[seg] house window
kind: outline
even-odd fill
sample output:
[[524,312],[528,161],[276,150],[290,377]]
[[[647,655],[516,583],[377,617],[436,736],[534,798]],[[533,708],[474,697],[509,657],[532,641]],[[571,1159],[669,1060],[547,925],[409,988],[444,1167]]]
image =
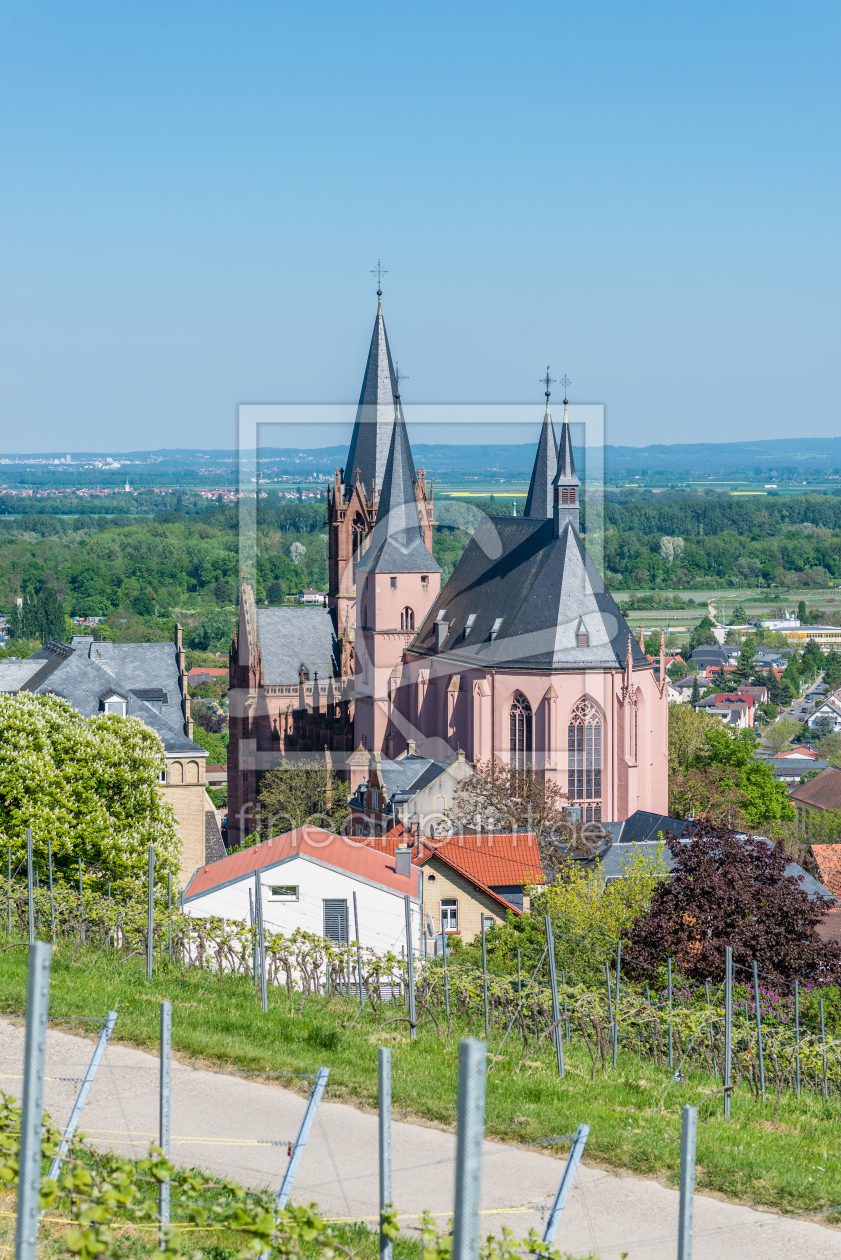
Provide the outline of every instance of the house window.
[[397,577],[390,577],[390,589],[396,589],[397,585]]
[[114,714],[122,717],[126,717],[126,700],[118,696],[114,695],[106,698],[103,703],[104,712],[108,714]]
[[421,581],[422,589],[426,590],[428,588],[429,580],[428,575],[421,575]]
[[346,899],[324,899],[323,904],[323,911],[324,923],[323,936],[334,944],[347,944],[349,939],[348,932],[348,904]]
[[271,886],[271,898],[274,899],[289,901],[295,901],[299,900],[299,886],[287,885]]
[[413,609],[409,607],[405,607],[401,613],[401,630],[408,631],[414,631],[414,616]]
[[570,800],[588,802],[584,816],[586,821],[598,820],[601,816],[601,778],[602,760],[601,745],[602,729],[600,716],[595,706],[589,700],[583,699],[573,709],[568,728],[568,795]]
[[511,765],[518,770],[525,770],[530,766],[532,754],[532,709],[527,700],[521,693],[517,693],[512,704],[510,714],[510,757]]
[[159,772],[158,781],[161,783],[166,783],[168,778],[166,769],[164,769]]
[[441,932],[450,932],[458,930],[458,902],[454,899],[442,900],[440,904],[441,926]]

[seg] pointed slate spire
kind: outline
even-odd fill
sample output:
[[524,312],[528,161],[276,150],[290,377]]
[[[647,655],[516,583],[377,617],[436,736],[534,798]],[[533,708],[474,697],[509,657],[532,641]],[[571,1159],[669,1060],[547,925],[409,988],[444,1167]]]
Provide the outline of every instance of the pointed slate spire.
[[563,525],[568,522],[572,523],[577,531],[579,523],[579,480],[575,472],[570,431],[568,421],[568,399],[564,397],[564,412],[559,448],[557,468],[553,481],[553,516],[555,537],[559,536]]
[[391,437],[378,505],[376,521],[369,548],[357,566],[357,572],[423,573],[440,572],[440,568],[425,545],[415,490],[416,476],[407,432],[398,394],[395,401]]
[[355,422],[345,472],[345,498],[349,497],[358,475],[368,501],[372,498],[372,485],[378,494],[382,485],[394,421],[394,400],[398,389],[380,303],[378,299],[378,308]]
[[524,512],[525,517],[540,519],[550,519],[553,514],[553,478],[558,462],[558,448],[549,407],[549,392],[547,388],[546,395],[546,408]]

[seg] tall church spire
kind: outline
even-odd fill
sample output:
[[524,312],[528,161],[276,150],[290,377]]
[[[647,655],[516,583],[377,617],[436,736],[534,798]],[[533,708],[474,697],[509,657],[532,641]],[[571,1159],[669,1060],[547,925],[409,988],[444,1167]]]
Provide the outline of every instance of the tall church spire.
[[378,286],[378,309],[372,336],[344,477],[346,498],[356,482],[357,472],[366,496],[371,501],[373,485],[378,495],[382,485],[394,421],[394,400],[398,389],[381,308],[381,290]]
[[[559,535],[564,525],[569,522],[578,530],[579,518],[579,495],[580,483],[575,471],[568,417],[568,400],[565,395],[563,419],[560,441],[557,468],[553,481],[553,504],[554,532],[555,536]],[[565,377],[564,384],[568,384]]]
[[406,427],[397,393],[393,407],[394,415],[391,438],[377,511],[377,517],[369,547],[357,567],[357,573],[436,573],[441,571],[425,544],[415,489],[416,476]]
[[546,376],[543,380],[545,385],[546,408],[523,516],[539,519],[550,519],[553,514],[553,477],[557,467],[558,451],[549,405],[551,379],[548,366]]

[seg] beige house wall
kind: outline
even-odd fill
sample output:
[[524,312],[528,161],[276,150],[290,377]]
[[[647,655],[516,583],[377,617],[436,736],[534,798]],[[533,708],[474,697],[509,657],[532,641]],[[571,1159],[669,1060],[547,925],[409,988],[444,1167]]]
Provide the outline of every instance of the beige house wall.
[[182,890],[193,874],[205,861],[205,812],[206,808],[205,759],[197,757],[167,757],[167,782],[159,784],[160,796],[173,807],[182,846],[180,880]]
[[[425,923],[427,913],[431,914],[436,935],[441,929],[440,904],[442,900],[455,898],[458,903],[458,927],[461,940],[468,945],[481,931],[481,916],[492,917],[496,923],[505,923],[508,913],[501,904],[478,888],[468,879],[433,857],[420,868],[423,875],[423,910]],[[528,897],[523,902],[527,905]]]

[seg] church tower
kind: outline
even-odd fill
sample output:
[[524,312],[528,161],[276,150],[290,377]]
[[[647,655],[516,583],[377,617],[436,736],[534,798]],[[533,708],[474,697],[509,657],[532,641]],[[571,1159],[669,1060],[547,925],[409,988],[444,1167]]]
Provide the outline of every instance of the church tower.
[[[377,519],[379,498],[383,485],[394,425],[398,383],[392,360],[381,305],[382,290],[377,288],[378,306],[346,467],[336,470],[333,483],[328,488],[327,522],[328,528],[328,605],[334,611],[337,633],[343,644],[343,657],[348,657],[356,619],[356,566],[363,555]],[[413,493],[418,504],[425,543],[430,549],[432,540],[433,488],[427,486],[423,468],[415,475],[412,465]]]
[[554,431],[549,405],[551,379],[548,368],[544,379],[546,404],[543,423],[524,512],[525,517],[535,519],[550,519],[553,514],[553,479],[557,469],[558,459],[558,447]]
[[356,566],[355,701],[354,742],[391,758],[404,749],[412,734],[407,727],[408,714],[402,716],[396,695],[405,651],[440,593],[440,570],[426,542],[425,501],[420,494],[398,392],[395,397],[392,430],[375,525],[367,551]]
[[559,538],[565,524],[572,523],[577,533],[579,526],[579,495],[580,483],[575,471],[568,417],[568,399],[564,397],[564,409],[557,468],[552,484],[553,488],[553,506],[554,536]]

